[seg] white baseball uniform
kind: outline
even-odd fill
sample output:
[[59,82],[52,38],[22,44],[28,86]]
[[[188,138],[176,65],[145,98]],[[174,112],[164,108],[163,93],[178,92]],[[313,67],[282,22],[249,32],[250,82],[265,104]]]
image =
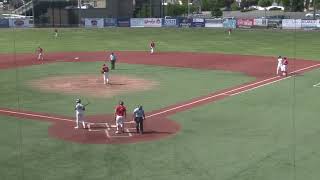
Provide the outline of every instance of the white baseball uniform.
[[79,127],[79,123],[81,122],[83,126],[83,128],[85,128],[84,115],[85,108],[81,103],[77,103],[75,107],[76,115],[76,127],[74,128],[78,128]]
[[282,58],[278,58],[277,61],[278,61],[276,73],[278,76],[279,72],[280,70],[281,72],[282,63],[283,59]]

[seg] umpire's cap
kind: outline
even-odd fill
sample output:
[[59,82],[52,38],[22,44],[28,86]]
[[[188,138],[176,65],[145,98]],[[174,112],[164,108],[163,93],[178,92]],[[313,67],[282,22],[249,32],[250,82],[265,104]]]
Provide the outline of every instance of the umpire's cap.
[[81,103],[81,99],[76,99],[76,103]]

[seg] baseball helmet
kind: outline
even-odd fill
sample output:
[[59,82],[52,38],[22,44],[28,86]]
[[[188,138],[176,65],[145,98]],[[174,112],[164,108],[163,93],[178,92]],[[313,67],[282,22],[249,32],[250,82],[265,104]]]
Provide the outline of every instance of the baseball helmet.
[[138,106],[139,110],[142,110],[144,108],[142,107],[144,106],[140,105]]
[[122,105],[125,103],[123,101],[119,101],[119,104]]
[[278,58],[281,58],[281,56],[278,56]]
[[81,99],[76,99],[76,103],[81,103]]

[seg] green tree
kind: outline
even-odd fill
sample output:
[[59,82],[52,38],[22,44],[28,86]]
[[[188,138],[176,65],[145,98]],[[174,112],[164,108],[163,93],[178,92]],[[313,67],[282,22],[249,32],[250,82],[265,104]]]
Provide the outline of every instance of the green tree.
[[240,10],[240,7],[239,7],[237,2],[233,2],[235,3],[232,3],[231,8],[232,11],[236,11]]
[[302,0],[282,0],[282,3],[285,8],[285,10],[295,12],[302,12],[304,9],[304,1]]
[[221,9],[216,7],[217,8],[213,8],[211,11],[211,15],[214,17],[221,17],[223,15],[223,11],[222,13]]
[[262,7],[266,7],[271,6],[273,1],[271,0],[259,0],[258,3],[258,5]]
[[148,4],[143,4],[141,8],[137,9],[136,16],[138,18],[145,18],[150,16],[150,8]]

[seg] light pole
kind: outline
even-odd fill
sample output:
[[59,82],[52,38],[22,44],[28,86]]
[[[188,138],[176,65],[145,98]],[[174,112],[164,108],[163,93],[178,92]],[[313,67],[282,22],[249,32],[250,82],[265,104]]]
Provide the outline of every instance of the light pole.
[[314,8],[313,17],[315,21],[316,19],[316,0],[313,0],[313,10]]
[[188,0],[187,3],[187,10],[188,16],[189,18],[190,10],[190,6],[189,8],[190,0]]

